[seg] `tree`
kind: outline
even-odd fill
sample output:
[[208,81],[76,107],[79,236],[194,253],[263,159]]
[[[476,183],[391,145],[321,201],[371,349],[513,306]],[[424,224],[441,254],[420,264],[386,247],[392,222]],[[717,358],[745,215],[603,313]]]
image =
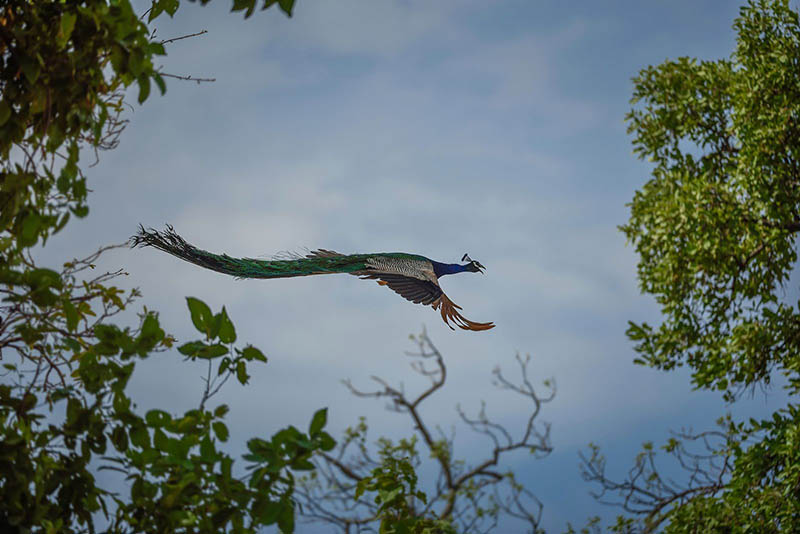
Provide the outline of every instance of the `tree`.
[[[787,0],[749,0],[733,25],[738,34],[736,49],[729,60],[705,61],[683,58],[643,69],[634,80],[633,107],[627,118],[636,153],[653,164],[650,180],[633,197],[629,222],[621,228],[639,255],[638,273],[641,289],[657,298],[664,320],[659,326],[631,322],[627,333],[639,354],[636,362],[665,370],[688,365],[695,387],[722,391],[726,400],[734,402],[742,392],[769,383],[778,372],[786,377],[789,395],[800,393],[800,309],[789,278],[797,262],[797,234],[800,230],[800,19]],[[652,446],[647,444],[627,479],[618,483],[606,477],[601,453],[595,448],[583,462],[585,477],[600,484],[602,492],[617,492],[626,510],[644,520],[620,519],[617,529],[675,532],[794,532],[800,530],[800,409],[793,401],[765,421],[725,419],[719,432],[677,434],[662,447],[686,469],[686,483],[673,484],[659,473]],[[690,452],[692,444],[700,443],[700,451]]]
[[[50,241],[73,218],[89,214],[87,178],[79,163],[81,152],[115,148],[124,128],[126,88],[137,83],[139,104],[148,99],[152,82],[164,93],[166,85],[155,59],[166,54],[166,41],[154,40],[150,25],[163,13],[175,14],[180,0],[153,0],[145,23],[126,0],[42,1],[15,0],[0,6],[0,264],[0,357],[4,369],[0,385],[0,528],[4,532],[95,532],[101,524],[109,532],[254,532],[262,525],[277,524],[284,532],[294,531],[294,471],[313,469],[309,459],[316,450],[331,450],[336,444],[324,430],[328,412],[319,409],[305,433],[290,425],[268,439],[249,439],[245,475],[233,472],[234,459],[221,448],[229,433],[223,421],[229,407],[205,405],[231,376],[246,385],[248,364],[267,361],[261,350],[250,345],[236,346],[237,334],[225,308],[214,314],[200,299],[187,298],[192,322],[202,336],[177,348],[187,359],[208,361],[208,376],[199,407],[178,415],[158,408],[141,414],[125,390],[137,362],[156,352],[170,349],[176,341],[163,330],[154,311],[143,309],[136,325],[122,326],[110,322],[140,296],[136,290],[126,293],[111,284],[123,271],[91,275],[96,260],[108,247],[87,258],[71,260],[59,269],[38,265],[31,250]],[[96,468],[121,472],[129,485],[127,495],[118,495],[97,484]],[[232,8],[252,14],[256,0],[235,0]],[[293,0],[279,0],[280,9],[291,15]],[[277,2],[265,0],[264,9]]]
[[[344,383],[355,396],[366,398],[387,399],[391,411],[408,415],[415,429],[413,437],[395,442],[386,438],[379,438],[374,449],[368,445],[366,421],[362,418],[359,424],[346,430],[335,451],[318,451],[312,460],[317,468],[299,484],[297,491],[302,516],[310,520],[326,523],[342,533],[372,532],[380,522],[380,532],[404,532],[400,527],[406,526],[409,532],[422,532],[426,527],[435,532],[483,533],[493,531],[502,515],[523,520],[532,533],[540,533],[542,504],[532,493],[516,480],[513,472],[500,467],[502,460],[515,452],[527,452],[535,458],[543,458],[552,451],[549,424],[536,424],[543,406],[555,397],[555,386],[552,380],[544,380],[544,392],[537,391],[528,375],[529,357],[516,357],[519,368],[519,382],[509,380],[497,366],[493,372],[495,386],[518,394],[531,404],[529,416],[516,436],[507,428],[488,417],[484,403],[474,417],[458,407],[459,418],[469,428],[489,441],[491,448],[485,459],[469,464],[454,455],[455,431],[448,435],[439,427],[432,427],[423,414],[423,403],[446,384],[447,369],[442,355],[424,330],[419,336],[412,336],[418,350],[407,355],[413,358],[412,369],[430,381],[430,385],[414,396],[378,377],[372,377],[379,389],[366,391],[355,388],[349,380]],[[418,490],[416,472],[425,457],[432,459],[438,474],[428,493]]]

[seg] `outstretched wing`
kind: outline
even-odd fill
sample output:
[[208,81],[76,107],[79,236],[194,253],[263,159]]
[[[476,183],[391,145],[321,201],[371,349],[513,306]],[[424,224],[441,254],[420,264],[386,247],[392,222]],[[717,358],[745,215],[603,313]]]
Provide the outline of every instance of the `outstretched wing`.
[[406,299],[417,304],[430,305],[434,303],[443,293],[440,287],[433,282],[396,274],[391,274],[378,273],[374,274],[366,274],[361,276],[362,279],[378,279],[378,284],[388,287]]
[[449,299],[438,284],[430,281],[394,274],[375,273],[361,275],[361,279],[376,279],[380,285],[385,285],[406,299],[417,304],[430,305],[436,310],[440,311],[443,320],[447,326],[454,330],[451,322],[462,329],[475,331],[488,330],[495,326],[493,322],[481,323],[468,320],[459,313],[460,307]]
[[[419,278],[393,273],[372,272],[364,271],[351,273],[363,279],[372,279],[377,280],[378,284],[386,286],[404,298],[416,304],[430,305],[441,314],[443,320],[447,326],[454,330],[451,322],[462,329],[476,331],[488,330],[495,327],[494,322],[482,323],[469,320],[460,314],[461,307],[450,300],[438,284],[435,278],[431,280],[424,280]],[[332,250],[319,249],[310,253],[307,257],[312,258],[338,257],[340,254]]]

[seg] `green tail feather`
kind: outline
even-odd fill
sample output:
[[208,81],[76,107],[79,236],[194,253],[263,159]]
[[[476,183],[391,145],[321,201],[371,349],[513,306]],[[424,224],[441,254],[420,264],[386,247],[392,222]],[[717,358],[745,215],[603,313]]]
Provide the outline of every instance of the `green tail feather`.
[[141,247],[150,246],[168,253],[193,264],[212,270],[239,278],[283,278],[322,274],[345,273],[355,274],[366,269],[366,261],[371,255],[367,254],[347,255],[325,255],[325,253],[314,253],[304,258],[281,260],[264,260],[249,258],[233,258],[225,254],[215,254],[195,247],[187,242],[175,232],[172,226],[168,225],[166,230],[162,232],[152,229],[146,230],[141,224],[139,232],[131,238],[131,247]]

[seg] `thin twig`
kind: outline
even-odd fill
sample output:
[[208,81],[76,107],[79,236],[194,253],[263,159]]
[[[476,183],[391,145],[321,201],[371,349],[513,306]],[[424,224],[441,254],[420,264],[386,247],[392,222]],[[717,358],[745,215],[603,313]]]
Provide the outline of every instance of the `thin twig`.
[[200,84],[202,82],[215,82],[217,78],[202,78],[194,77],[190,75],[184,76],[176,75],[163,72],[158,72],[162,77],[166,77],[173,78],[181,80],[198,82],[196,83]]
[[202,31],[173,38],[160,41],[159,43],[163,45],[185,39],[202,35],[208,33],[208,30],[202,30]]

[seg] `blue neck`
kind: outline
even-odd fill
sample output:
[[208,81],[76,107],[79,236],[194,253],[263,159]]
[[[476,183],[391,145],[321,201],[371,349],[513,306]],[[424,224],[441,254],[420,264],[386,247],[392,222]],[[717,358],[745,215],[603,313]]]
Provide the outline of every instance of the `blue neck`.
[[442,276],[450,274],[454,274],[466,271],[466,266],[458,264],[449,264],[432,261],[434,272],[437,277],[438,278]]

